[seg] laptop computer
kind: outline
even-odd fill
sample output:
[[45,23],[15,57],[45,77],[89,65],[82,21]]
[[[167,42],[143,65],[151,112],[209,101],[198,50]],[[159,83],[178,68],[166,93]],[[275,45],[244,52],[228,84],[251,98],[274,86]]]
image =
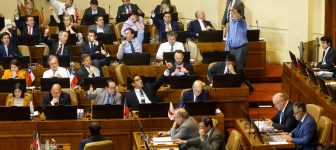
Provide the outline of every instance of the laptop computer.
[[117,41],[116,36],[114,33],[98,33],[97,36],[97,41],[101,42],[105,44],[113,44],[114,41]]
[[199,32],[198,41],[199,42],[223,42],[223,30],[211,30],[209,31],[203,31]]
[[215,88],[232,87],[241,87],[241,85],[243,81],[243,77],[241,75],[233,74],[217,74],[213,75],[213,80],[212,87]]
[[314,84],[316,86],[318,86],[318,82],[314,73],[311,68],[312,67],[306,67],[306,71],[308,75],[309,79],[310,77],[310,82]]
[[200,101],[202,102],[185,102],[185,107],[184,107],[191,116],[198,116],[211,115],[215,115],[216,109],[216,103],[214,102],[206,102]]
[[32,46],[37,45],[42,42],[41,36],[39,35],[20,35],[16,36],[18,37],[18,43],[19,45],[23,45]]
[[[71,56],[69,55],[57,55],[59,66],[62,67],[66,68],[70,67]],[[43,68],[50,68],[49,64],[48,63],[48,58],[49,56],[44,55],[42,59],[43,59]]]
[[[183,43],[185,43],[187,39],[189,36],[187,31],[175,31],[177,34],[176,41]],[[167,32],[163,32],[162,34],[161,41],[160,39],[161,43],[163,43],[168,41],[167,38]]]
[[[174,63],[175,62],[174,53],[175,52],[164,52],[163,55],[163,62],[165,65],[166,60],[168,62]],[[184,60],[183,58],[184,63],[190,63],[190,52],[184,52]]]
[[199,76],[195,75],[186,75],[182,76],[173,76],[169,77],[170,83],[170,89],[182,89],[191,88],[194,82],[194,81],[199,79]]
[[[178,13],[176,12],[172,13],[171,14],[171,20],[177,22],[179,20],[178,17]],[[165,13],[156,13],[155,16],[155,18],[162,20],[163,20],[164,14]]]
[[87,78],[84,78],[84,89],[85,91],[89,90],[90,86],[91,85],[92,85],[94,89],[99,88],[105,88],[106,86],[107,79],[108,80],[112,78],[105,78],[101,77],[89,78],[85,77]]
[[203,58],[202,62],[205,64],[209,64],[213,62],[224,61],[225,61],[226,57],[226,56],[230,53],[222,50],[220,51],[204,52],[202,54]]
[[166,102],[164,103],[159,103],[143,104],[139,104],[139,108],[138,111],[139,118],[143,118],[158,117],[167,117],[167,112],[169,108],[170,103]]
[[150,65],[150,53],[146,52],[142,52],[144,53],[125,53],[123,56],[122,62],[126,65],[134,66],[135,65]]
[[260,132],[259,129],[253,120],[248,113],[244,106],[241,106],[242,111],[244,116],[249,123],[251,127],[252,128],[254,129],[254,133],[257,138],[261,144],[264,144],[264,141],[263,140]]
[[[147,44],[151,43],[150,42],[150,32],[146,31],[144,31],[144,38],[142,43]],[[136,30],[134,36],[135,37],[137,37],[138,32]]]
[[21,89],[24,89],[22,90],[26,91],[26,79],[0,79],[0,93],[12,93],[14,90],[14,85],[18,83],[20,83]]
[[0,57],[0,64],[2,65],[3,69],[10,69],[10,62],[14,59],[18,60],[19,64],[20,67],[23,68],[28,68],[30,63],[30,56],[19,56],[17,57]]
[[247,37],[248,41],[259,41],[260,34],[260,30],[258,29],[254,30],[247,30]]
[[[69,43],[71,45],[76,45],[77,39],[77,35],[75,34],[69,34],[67,43]],[[52,34],[51,37],[51,39],[58,40],[59,38],[58,39],[58,34]]]
[[70,79],[68,78],[40,78],[40,83],[42,83],[41,86],[41,91],[48,91],[48,92],[50,91],[52,86],[57,83],[58,84],[60,84],[62,88],[70,88]]
[[[96,24],[95,21],[96,21],[96,17],[99,15],[96,14],[94,15],[85,15],[82,17],[86,20],[84,20],[85,24],[83,25],[91,25]],[[104,20],[104,23],[107,24],[109,23],[109,14],[104,14],[106,15],[100,15],[98,16],[103,16]]]
[[292,62],[292,68],[296,68],[296,67],[298,63],[295,55],[290,51],[289,52],[290,58]]
[[1,115],[0,116],[0,121],[11,121],[26,120],[30,120],[30,107],[12,106],[10,107],[0,106],[0,114],[3,114]]
[[95,119],[104,119],[119,118],[123,118],[123,113],[124,105],[115,105],[108,104],[104,105],[92,105],[92,118]]
[[46,106],[46,110],[45,108],[44,112],[46,116],[47,120],[55,120],[72,119],[77,119],[77,106],[65,105],[60,105],[56,106]]

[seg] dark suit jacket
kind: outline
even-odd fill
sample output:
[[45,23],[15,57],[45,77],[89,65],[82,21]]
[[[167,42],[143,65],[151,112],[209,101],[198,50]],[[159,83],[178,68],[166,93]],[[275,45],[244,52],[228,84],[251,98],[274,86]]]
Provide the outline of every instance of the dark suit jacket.
[[[118,7],[117,15],[116,18],[117,20],[120,19],[120,15],[122,14],[126,14],[126,12],[127,12],[125,7],[126,6],[122,5]],[[138,12],[138,11],[140,8],[135,4],[130,4],[131,6],[131,10],[134,11]],[[139,15],[143,17],[144,17],[145,14],[143,13],[141,14]]]
[[[324,65],[322,65],[322,62],[319,62],[316,67],[318,68],[325,69],[329,69],[333,68],[333,63],[336,63],[336,51],[333,47],[329,47],[331,48],[329,49],[327,54],[326,55],[326,64]],[[323,54],[322,59],[324,56]]]
[[[159,37],[161,40],[162,36],[167,36],[162,34],[166,31],[166,26],[163,20],[155,18],[156,17],[152,17],[153,21],[153,22],[158,30],[159,32]],[[178,22],[172,21],[171,24],[172,31],[179,31],[179,26]]]
[[[63,22],[57,24],[59,31],[66,31],[66,28]],[[78,33],[78,29],[76,27],[72,26],[71,29],[76,33]],[[68,31],[69,35],[71,34],[70,31]]]
[[187,141],[187,146],[197,147],[198,148],[204,150],[223,150],[224,148],[223,144],[224,138],[220,131],[217,127],[213,127],[208,137],[205,141],[202,142],[199,137],[188,140]]
[[[142,89],[148,98],[152,103],[155,102],[157,102],[156,92],[161,86],[164,83],[166,79],[167,78],[163,75],[162,75],[152,84],[148,84],[144,85]],[[130,91],[126,94],[126,99],[128,107],[129,107],[133,110],[138,110],[139,106],[139,101],[137,97],[134,89]]]
[[[66,93],[62,92],[60,97],[59,104],[60,105],[71,105],[70,95]],[[43,105],[42,107],[43,111],[47,108],[45,107],[52,104],[50,103],[52,100],[53,99],[51,93],[49,93],[43,96]]]
[[[182,96],[182,98],[179,103],[178,106],[179,108],[184,107],[185,102],[192,102],[194,101],[194,97],[193,90],[191,89],[189,90],[184,92]],[[202,93],[197,97],[196,102],[204,101],[208,101],[209,94],[208,91],[204,90],[202,90]]]
[[[219,61],[208,70],[208,75],[211,82],[213,78],[214,73],[215,74],[224,74],[225,66],[226,68],[226,63],[223,61]],[[242,70],[236,67],[235,68],[236,74],[243,75]]]
[[[157,14],[158,13],[162,13],[161,9],[161,5],[157,5],[155,9],[154,8],[154,13]],[[175,12],[174,8],[170,6],[169,12],[171,13]]]
[[[17,33],[16,29],[15,29],[11,31],[12,36],[10,37],[10,41],[7,47],[8,49],[8,55],[11,56],[21,56],[21,55],[18,48],[18,44]],[[2,45],[4,44],[0,45],[0,57],[6,57],[6,53],[4,45]]]
[[300,122],[296,128],[292,131],[291,130],[292,138],[292,143],[296,144],[296,145],[298,149],[309,150],[313,150],[317,149],[318,136],[317,133],[317,125],[314,119],[310,114],[306,113],[306,115],[302,123]]
[[[229,13],[228,7],[230,4],[232,0],[227,0],[225,12],[224,10],[224,13],[222,20],[222,23],[220,24],[224,25],[230,21],[227,19],[227,15],[229,15],[226,13]],[[241,0],[236,0],[235,4],[233,5],[235,6],[239,6],[237,5],[241,4],[243,9],[241,10],[241,14],[244,19],[245,19],[244,13],[244,9],[245,7],[243,3],[242,4]]]
[[[190,37],[194,38],[195,39],[199,38],[197,36],[197,32],[198,34],[201,30],[202,32],[201,26],[198,20],[196,20],[198,19],[194,20],[189,23],[189,27],[188,27],[187,31]],[[206,21],[205,19],[205,22],[206,26],[204,27],[210,26],[210,27],[214,28],[211,23],[210,21]]]
[[86,144],[88,143],[100,141],[109,140],[110,138],[99,136],[91,136],[93,137],[86,138],[81,140],[79,145],[78,150],[83,150]]
[[[21,31],[21,35],[28,35],[28,28],[26,23],[24,22],[22,22],[18,20],[15,21],[15,22],[17,26],[17,28]],[[39,35],[41,34],[41,30],[38,25],[35,25],[33,28],[33,35]]]
[[[86,24],[85,20],[86,22],[86,16],[90,15],[94,15],[92,13],[92,8],[90,7],[85,9],[81,23],[81,25],[85,25]],[[100,7],[98,7],[97,10],[97,14],[100,15],[105,15],[106,13],[104,8]]]
[[278,113],[271,119],[273,123],[273,127],[276,129],[280,130],[284,130],[285,132],[289,132],[291,131],[297,126],[298,122],[293,115],[293,107],[291,102],[289,101],[284,111],[284,113],[282,117],[282,121],[279,125],[281,112],[279,110]]
[[98,50],[100,53],[102,46],[103,48],[103,44],[100,42],[98,42],[98,45],[93,44],[95,45],[94,46],[91,52],[90,49],[90,43],[88,42],[86,42],[82,44],[80,50],[80,56],[83,54],[88,54],[92,55],[96,53]]
[[[44,40],[44,41],[49,47],[49,54],[47,55],[56,55],[57,49],[58,51],[59,44],[59,40],[49,39],[45,37]],[[71,55],[71,45],[68,43],[67,43],[62,46],[64,46],[63,49],[63,55]]]
[[79,82],[76,84],[80,85],[84,85],[84,78],[88,77],[89,75],[89,73],[83,65],[82,65],[77,73],[77,75]]
[[[106,33],[113,33],[113,30],[112,30],[110,25],[106,24],[105,24],[103,28],[105,34]],[[93,30],[97,32],[97,25],[95,24],[91,25],[90,25],[88,29],[89,30]]]
[[[183,67],[187,69],[185,70],[188,70],[189,74],[187,75],[195,75],[195,73],[191,64],[185,63],[183,63]],[[172,69],[170,69],[169,75],[170,75],[176,70],[176,66],[177,67],[175,63],[173,63],[173,65]]]

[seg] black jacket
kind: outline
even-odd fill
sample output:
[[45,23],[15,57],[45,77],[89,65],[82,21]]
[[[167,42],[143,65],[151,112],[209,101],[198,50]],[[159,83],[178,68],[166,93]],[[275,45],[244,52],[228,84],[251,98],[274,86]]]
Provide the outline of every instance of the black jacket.
[[[47,55],[56,55],[57,49],[58,51],[59,44],[59,40],[49,39],[45,37],[44,40],[44,41],[49,47],[49,54]],[[67,43],[62,46],[64,46],[63,49],[63,55],[71,55],[71,46],[67,41]]]
[[[117,22],[121,22],[119,20],[122,14],[127,14],[126,11],[127,13],[125,5],[122,5],[118,7],[116,18]],[[131,10],[134,12],[138,12],[139,9],[140,11],[140,8],[135,4],[130,4],[131,6]],[[140,16],[144,17],[146,15],[143,13],[138,15],[140,15]]]
[[[17,56],[21,56],[21,55],[18,48],[18,42],[17,33],[16,29],[15,29],[11,31],[12,36],[10,37],[10,41],[8,45],[7,46],[8,52],[8,56],[12,56],[10,57]],[[0,57],[7,57],[6,54],[5,47],[2,43],[2,45],[0,45]]]
[[[85,23],[86,19],[86,16],[93,15],[92,12],[92,8],[90,7],[85,9],[81,23],[81,25],[86,25],[86,21]],[[106,13],[105,9],[101,7],[98,7],[97,10],[97,14],[100,15],[105,15]]]
[[280,130],[284,130],[286,132],[290,132],[294,129],[295,129],[298,124],[298,122],[295,118],[293,114],[293,104],[290,102],[289,101],[284,111],[284,113],[282,117],[282,121],[280,125],[279,121],[280,123],[280,117],[281,113],[279,110],[277,113],[271,120],[272,120],[273,124],[272,126],[276,129]]
[[94,46],[91,52],[90,49],[90,43],[88,42],[86,42],[82,44],[80,50],[80,56],[83,54],[89,54],[91,55],[96,54],[97,51],[100,52],[102,47],[103,47],[103,44],[100,42],[98,42],[98,45],[93,44],[95,45]]
[[[189,36],[195,39],[199,38],[197,36],[197,32],[198,34],[201,30],[202,31],[201,25],[200,24],[198,20],[197,19],[192,21],[189,24],[189,26],[187,30]],[[205,19],[205,22],[206,26],[204,27],[211,26],[209,27],[214,28],[211,23],[210,21],[206,21]]]
[[[60,96],[59,103],[59,105],[71,105],[70,95],[66,93],[62,92]],[[51,102],[53,98],[51,94],[52,93],[49,93],[43,96],[43,102],[42,109],[43,111],[47,108],[45,107],[52,104],[49,102]]]
[[[226,68],[226,63],[223,61],[219,61],[208,70],[208,76],[210,81],[212,81],[213,77],[213,75],[218,74],[224,74],[225,66]],[[238,68],[239,67],[235,67],[236,74],[243,75],[243,70]]]
[[[185,102],[192,102],[194,101],[194,97],[193,90],[191,89],[189,90],[184,92],[182,96],[182,98],[179,103],[178,106],[178,108],[184,107]],[[208,91],[204,90],[202,90],[202,93],[197,97],[196,102],[204,101],[208,101],[209,94]]]
[[[326,55],[326,64],[324,65],[322,65],[322,61],[318,63],[316,67],[318,68],[325,69],[329,69],[333,68],[334,65],[333,64],[335,63],[336,59],[336,50],[332,47],[331,46]],[[324,54],[322,57],[323,60],[324,56]]]

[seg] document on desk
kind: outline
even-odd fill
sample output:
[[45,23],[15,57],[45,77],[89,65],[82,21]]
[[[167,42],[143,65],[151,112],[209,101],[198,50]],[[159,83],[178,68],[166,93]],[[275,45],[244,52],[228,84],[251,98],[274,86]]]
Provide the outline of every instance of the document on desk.
[[153,144],[156,145],[169,145],[173,144],[172,141],[171,137],[153,137],[152,140],[153,140]]
[[277,145],[284,144],[288,144],[288,142],[269,142],[270,145]]
[[261,131],[273,131],[274,129],[275,128],[271,126],[267,126],[265,123],[265,121],[254,121],[254,122],[258,128],[260,132]]

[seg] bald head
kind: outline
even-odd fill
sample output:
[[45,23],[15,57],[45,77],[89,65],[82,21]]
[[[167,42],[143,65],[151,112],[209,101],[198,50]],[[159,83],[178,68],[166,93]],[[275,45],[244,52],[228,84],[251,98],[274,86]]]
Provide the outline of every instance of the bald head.
[[54,84],[51,89],[51,94],[53,98],[59,98],[61,94],[61,85],[59,84]]
[[287,103],[289,99],[288,95],[283,93],[276,93],[272,98],[273,103],[276,108],[280,111],[284,108]]
[[198,80],[197,80],[193,83],[192,90],[193,88],[193,93],[197,96],[199,96],[202,92],[204,86],[202,81]]

